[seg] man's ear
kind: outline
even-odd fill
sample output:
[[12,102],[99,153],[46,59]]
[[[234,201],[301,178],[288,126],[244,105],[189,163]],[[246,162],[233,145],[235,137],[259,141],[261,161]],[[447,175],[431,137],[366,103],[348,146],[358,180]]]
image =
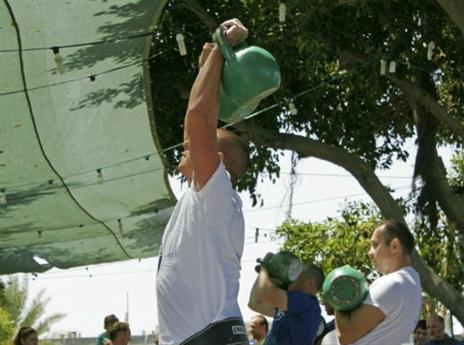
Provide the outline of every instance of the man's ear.
[[390,243],[390,247],[393,252],[397,252],[401,247],[401,245],[398,238],[393,238],[395,239],[392,239]]
[[315,293],[317,291],[315,281],[314,279],[306,279],[304,283],[307,291],[310,291]]
[[218,152],[219,159],[222,161],[224,160],[224,156],[223,152]]

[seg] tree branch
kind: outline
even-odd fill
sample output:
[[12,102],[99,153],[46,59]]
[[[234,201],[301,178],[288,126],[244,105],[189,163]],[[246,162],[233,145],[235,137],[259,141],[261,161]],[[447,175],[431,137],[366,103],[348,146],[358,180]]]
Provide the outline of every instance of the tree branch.
[[454,23],[460,30],[464,35],[464,2],[461,0],[436,0],[439,4],[445,11]]
[[416,85],[408,81],[400,79],[390,74],[386,77],[392,81],[408,96],[414,99],[418,103],[425,107],[436,119],[442,123],[452,132],[459,137],[464,141],[464,126],[456,119],[448,114],[446,109],[435,101],[435,99],[428,93]]
[[218,25],[212,16],[195,0],[183,0],[184,6],[191,11],[196,14],[199,19],[207,26],[210,31],[212,31],[218,27]]
[[[314,157],[328,161],[345,169],[353,175],[378,206],[384,218],[393,219],[404,222],[403,211],[388,191],[382,184],[371,167],[357,156],[341,148],[310,139],[299,135],[280,133],[242,122],[234,126],[242,132],[242,136],[258,145],[276,149],[296,151],[302,157]],[[464,310],[458,306],[464,304],[464,297],[446,281],[441,278],[414,252],[413,257],[413,265],[420,275],[423,288],[432,296],[440,300],[462,323],[464,320]]]

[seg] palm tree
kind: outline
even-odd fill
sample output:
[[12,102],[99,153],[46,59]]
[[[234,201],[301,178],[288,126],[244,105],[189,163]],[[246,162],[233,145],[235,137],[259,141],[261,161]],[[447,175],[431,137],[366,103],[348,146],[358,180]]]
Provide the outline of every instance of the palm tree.
[[51,298],[46,296],[45,295],[45,289],[40,290],[38,294],[33,298],[31,303],[27,303],[28,295],[29,280],[26,275],[21,281],[18,276],[11,276],[8,281],[3,291],[3,309],[9,313],[14,323],[16,331],[23,326],[31,326],[36,329],[39,335],[49,331],[51,325],[59,321],[65,317],[65,314],[57,313],[49,315],[46,315],[46,307]]

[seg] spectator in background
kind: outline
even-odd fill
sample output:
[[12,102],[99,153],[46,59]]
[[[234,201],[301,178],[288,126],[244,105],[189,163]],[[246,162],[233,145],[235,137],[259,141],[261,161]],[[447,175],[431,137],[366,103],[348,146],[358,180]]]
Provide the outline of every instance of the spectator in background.
[[110,342],[109,335],[108,331],[112,328],[113,324],[117,323],[119,321],[117,317],[113,314],[109,315],[107,315],[104,319],[104,327],[105,331],[99,335],[96,339],[96,345],[104,345]]
[[128,324],[123,322],[118,322],[114,323],[109,331],[108,335],[112,345],[127,345],[131,339],[131,332]]
[[252,317],[250,325],[250,333],[252,337],[250,344],[257,345],[263,345],[265,339],[268,332],[268,327],[269,327],[267,319],[263,316],[263,315],[259,314]]
[[415,329],[414,332],[414,345],[424,345],[426,344],[428,339],[427,332],[426,320],[425,319],[421,319],[417,324]]
[[430,339],[425,345],[462,345],[462,343],[455,339],[448,336],[444,331],[445,327],[444,320],[441,316],[435,315],[428,317],[426,322],[427,332]]
[[37,331],[33,328],[29,326],[24,326],[19,329],[19,330],[13,342],[14,344],[15,345],[38,345],[38,335]]

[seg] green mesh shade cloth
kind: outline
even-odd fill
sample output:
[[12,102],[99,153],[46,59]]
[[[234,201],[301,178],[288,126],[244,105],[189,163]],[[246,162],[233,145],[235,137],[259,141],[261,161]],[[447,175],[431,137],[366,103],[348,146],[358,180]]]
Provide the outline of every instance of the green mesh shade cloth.
[[[148,0],[33,0],[0,0],[0,273],[41,272],[53,267],[63,268],[153,256],[157,255],[162,233],[175,201],[168,184],[152,121],[151,107],[147,105],[150,82],[146,63],[153,35],[144,34],[153,30],[166,1]],[[60,74],[56,60],[62,57],[65,73]]]

